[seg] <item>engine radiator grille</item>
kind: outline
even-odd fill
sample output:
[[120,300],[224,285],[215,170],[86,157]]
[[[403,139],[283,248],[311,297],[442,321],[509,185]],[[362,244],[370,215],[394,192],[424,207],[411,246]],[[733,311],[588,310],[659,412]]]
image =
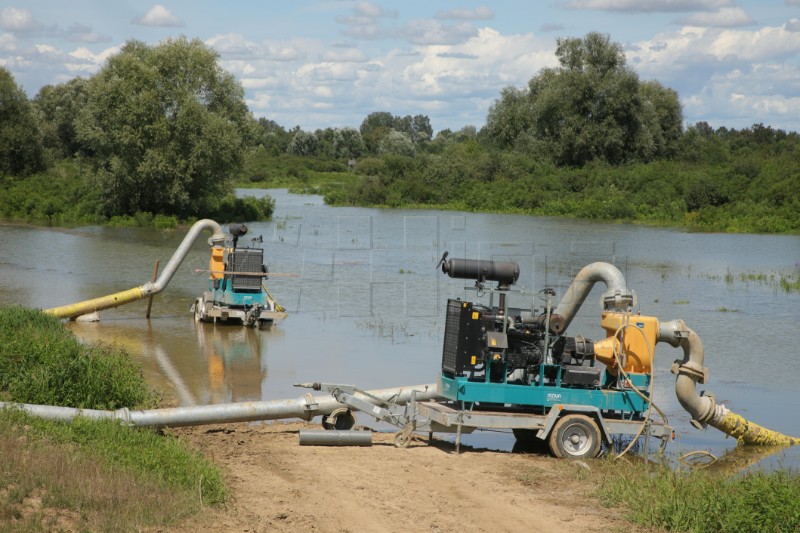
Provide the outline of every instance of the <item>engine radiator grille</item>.
[[[253,273],[261,272],[261,268],[263,263],[263,249],[236,249],[233,254],[233,260],[234,272]],[[238,275],[232,274],[232,288],[235,290],[241,290],[257,292],[261,289],[262,278],[257,276],[251,276]]]

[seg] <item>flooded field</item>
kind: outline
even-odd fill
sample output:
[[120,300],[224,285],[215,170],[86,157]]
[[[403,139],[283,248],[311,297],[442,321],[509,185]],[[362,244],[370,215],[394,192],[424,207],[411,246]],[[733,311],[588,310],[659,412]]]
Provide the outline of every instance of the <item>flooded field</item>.
[[[681,318],[702,337],[711,379],[703,386],[732,409],[757,423],[791,435],[800,436],[800,417],[795,408],[800,372],[800,352],[796,340],[800,318],[800,293],[783,291],[781,280],[800,271],[800,237],[683,233],[666,229],[536,217],[432,211],[406,211],[327,207],[319,197],[290,195],[281,190],[246,192],[273,195],[278,202],[274,221],[248,224],[250,231],[242,242],[261,236],[270,272],[300,277],[274,276],[267,282],[271,293],[289,312],[288,318],[266,330],[196,323],[188,308],[206,287],[208,256],[207,235],[198,241],[166,290],[154,299],[151,320],[145,320],[146,300],[101,313],[100,323],[72,323],[71,328],[83,339],[122,344],[140,360],[151,383],[170,391],[184,405],[300,397],[305,392],[291,385],[311,381],[350,383],[366,389],[435,382],[440,368],[445,303],[448,298],[478,299],[469,281],[448,278],[435,268],[444,250],[457,257],[518,261],[521,271],[518,294],[511,295],[511,306],[542,308],[538,290],[551,286],[556,292],[556,303],[581,267],[595,261],[613,262],[625,275],[629,286],[637,292],[640,312],[666,320]],[[120,228],[49,229],[7,226],[0,228],[0,241],[7,252],[0,264],[2,301],[43,308],[66,304],[131,288],[150,280],[156,259],[164,266],[186,232]],[[667,449],[674,456],[699,448],[721,456],[736,445],[715,429],[695,430],[677,401],[670,366],[683,353],[659,343],[655,358],[655,400],[668,415],[678,437]],[[605,336],[599,324],[601,286],[596,286],[568,331],[597,339]],[[730,461],[738,465],[760,462],[761,467],[800,466],[800,446],[767,457],[739,454]],[[484,432],[464,437],[466,444],[511,450],[514,440],[509,433]]]

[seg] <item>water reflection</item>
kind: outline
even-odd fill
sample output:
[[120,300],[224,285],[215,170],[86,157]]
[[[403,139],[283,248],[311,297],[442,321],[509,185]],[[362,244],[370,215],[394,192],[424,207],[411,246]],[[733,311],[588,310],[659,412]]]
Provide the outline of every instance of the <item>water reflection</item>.
[[112,344],[123,348],[141,361],[146,378],[157,387],[164,388],[174,392],[175,400],[167,399],[168,403],[191,405],[261,400],[263,395],[263,384],[267,377],[267,338],[280,338],[284,334],[278,325],[260,329],[238,326],[208,324],[200,322],[193,323],[190,317],[179,318],[191,331],[191,338],[185,335],[165,336],[161,328],[162,317],[156,320],[103,318],[100,322],[71,322],[67,325],[82,341],[98,344]]

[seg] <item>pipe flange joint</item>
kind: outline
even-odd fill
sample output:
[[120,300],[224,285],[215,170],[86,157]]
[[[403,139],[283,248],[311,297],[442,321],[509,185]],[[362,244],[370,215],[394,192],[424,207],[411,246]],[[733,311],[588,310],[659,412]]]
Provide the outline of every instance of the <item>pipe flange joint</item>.
[[115,411],[114,415],[116,419],[120,421],[124,424],[129,426],[133,425],[129,409],[126,406]]
[[698,429],[705,429],[710,421],[714,420],[717,411],[716,397],[711,391],[701,391],[700,396],[709,400],[709,404],[705,414],[703,415],[702,420],[692,419],[690,423],[694,427]]
[[[685,375],[698,382],[704,385],[708,377],[708,368],[699,366],[691,362],[681,364],[677,362],[673,364],[672,372],[681,375]],[[677,371],[675,370],[677,366]]]
[[304,408],[306,416],[305,418],[308,422],[315,416],[318,409],[318,403],[314,401],[314,397],[309,393],[304,395],[305,403]]

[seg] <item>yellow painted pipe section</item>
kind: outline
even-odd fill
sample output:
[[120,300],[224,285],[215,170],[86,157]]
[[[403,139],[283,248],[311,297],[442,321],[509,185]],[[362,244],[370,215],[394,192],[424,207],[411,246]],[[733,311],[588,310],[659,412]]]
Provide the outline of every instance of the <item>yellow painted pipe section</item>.
[[724,409],[724,415],[717,421],[716,419],[710,422],[711,425],[731,436],[736,438],[739,443],[751,445],[774,446],[792,446],[800,443],[800,439],[794,438],[760,426],[731,411]]
[[64,306],[44,310],[45,313],[54,315],[60,318],[73,318],[100,310],[112,308],[139,300],[147,296],[148,294],[144,287],[138,287],[98,298]]

